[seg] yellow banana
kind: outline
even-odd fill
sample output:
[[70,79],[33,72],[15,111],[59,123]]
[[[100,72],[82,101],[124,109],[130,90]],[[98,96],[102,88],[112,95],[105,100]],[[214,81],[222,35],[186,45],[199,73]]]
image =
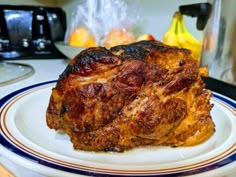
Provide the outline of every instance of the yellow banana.
[[177,33],[177,26],[178,20],[175,14],[174,15],[172,19],[172,21],[169,28],[168,29],[165,33],[163,37],[163,43],[167,45],[176,46],[178,46],[178,39],[176,31]]
[[191,50],[193,58],[197,59],[195,60],[200,60],[201,48],[202,45],[200,41],[199,41],[188,31],[185,23],[183,17],[180,12],[175,12],[175,14],[173,16],[172,21],[170,26],[166,32],[163,37],[163,43],[168,45],[180,47],[189,49],[190,50]]
[[197,40],[197,39],[193,37],[191,33],[189,33],[186,26],[182,15],[179,13],[177,18],[179,19],[177,25],[177,33],[179,45],[179,47],[186,48],[192,51],[192,55],[195,59],[200,60],[201,48],[201,42]]
[[182,30],[186,37],[186,39],[189,39],[187,40],[192,42],[190,43],[192,43],[199,47],[201,46],[201,42],[198,40],[190,33],[189,32],[187,29],[186,24],[185,24],[183,16],[181,16],[180,19],[181,26]]

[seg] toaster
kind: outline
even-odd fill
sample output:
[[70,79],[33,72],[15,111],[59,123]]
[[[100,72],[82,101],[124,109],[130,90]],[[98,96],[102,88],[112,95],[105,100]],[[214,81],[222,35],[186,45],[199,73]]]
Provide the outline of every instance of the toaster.
[[51,59],[62,58],[66,57],[54,46],[55,42],[59,41],[63,41],[66,29],[66,13],[60,8],[37,6],[29,6],[25,5],[21,6],[7,5],[0,5],[0,59],[10,60],[11,59]]

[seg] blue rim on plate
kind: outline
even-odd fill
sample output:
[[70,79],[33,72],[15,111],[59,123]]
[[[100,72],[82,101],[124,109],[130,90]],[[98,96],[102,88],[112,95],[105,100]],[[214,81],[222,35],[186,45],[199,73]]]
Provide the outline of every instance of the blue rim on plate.
[[[186,170],[173,172],[169,173],[164,173],[142,174],[119,174],[109,173],[93,170],[89,170],[67,166],[64,166],[60,164],[49,161],[46,159],[41,158],[22,150],[8,140],[2,133],[2,127],[0,124],[0,143],[3,147],[12,152],[16,155],[22,157],[26,159],[32,160],[32,163],[36,163],[48,167],[58,170],[68,172],[73,174],[77,174],[91,176],[115,177],[122,176],[137,176],[141,177],[154,176],[158,177],[159,176],[170,177],[179,176],[192,175],[210,171],[230,164],[236,161],[236,157],[235,146],[232,151],[223,158],[217,161],[217,160],[204,166]],[[43,86],[55,84],[57,80],[52,80],[54,81],[49,81],[36,84],[20,89],[11,93],[0,99],[0,121],[2,118],[2,110],[5,104],[18,95],[36,88],[39,88]],[[236,102],[233,100],[217,93],[213,93],[213,98],[217,99],[223,102],[234,110],[236,109]]]

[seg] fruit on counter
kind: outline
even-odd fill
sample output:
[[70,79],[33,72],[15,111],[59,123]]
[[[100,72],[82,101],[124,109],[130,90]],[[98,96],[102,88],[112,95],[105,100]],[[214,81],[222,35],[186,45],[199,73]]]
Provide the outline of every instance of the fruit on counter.
[[168,29],[165,33],[163,37],[163,43],[169,45],[174,46],[178,46],[178,42],[177,31],[178,17],[177,19],[176,13],[175,13],[172,19],[172,21],[169,28]]
[[68,43],[69,43],[70,46],[79,47],[83,47],[88,48],[86,47],[91,47],[95,46],[95,40],[93,34],[85,27],[80,27],[78,28],[77,28],[70,34]]
[[144,34],[142,35],[138,37],[137,37],[136,41],[139,42],[137,41],[148,40],[155,40],[155,38],[150,34]]
[[124,44],[128,44],[136,41],[135,37],[128,31],[124,29],[111,29],[107,35],[105,39],[104,46],[108,48],[118,45]]
[[169,45],[175,46],[183,48],[186,48],[192,51],[192,55],[195,59],[200,60],[201,50],[202,47],[202,43],[198,40],[188,31],[183,17],[179,12],[175,12],[170,27],[164,35],[163,39],[163,43]]
[[200,59],[201,49],[202,45],[200,41],[199,41],[188,31],[186,26],[182,15],[179,15],[179,22],[177,31],[179,44],[179,47],[190,49],[192,52],[193,57],[199,60]]
[[[135,42],[137,42],[143,40],[155,40],[155,38],[150,34],[143,34],[135,38],[132,33],[124,29],[111,29],[104,39],[104,43],[99,44],[102,45],[106,46],[104,47],[110,48],[117,45],[122,45],[129,44]],[[70,46],[79,47],[84,47],[86,48],[95,46],[95,39],[92,33],[85,27],[80,27],[76,29],[70,34],[68,43]]]

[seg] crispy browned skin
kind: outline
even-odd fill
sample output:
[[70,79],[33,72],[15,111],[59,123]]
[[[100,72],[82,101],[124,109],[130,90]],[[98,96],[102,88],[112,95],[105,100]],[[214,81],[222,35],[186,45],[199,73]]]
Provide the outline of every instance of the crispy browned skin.
[[62,130],[69,135],[75,149],[91,151],[122,151],[136,147],[148,145],[189,146],[195,145],[204,142],[214,133],[215,129],[210,115],[210,111],[212,107],[210,103],[211,91],[204,89],[205,85],[201,80],[201,76],[208,74],[206,68],[199,68],[198,62],[192,59],[191,54],[189,50],[167,46],[157,41],[142,41],[133,44],[114,47],[109,50],[101,47],[91,48],[84,50],[74,58],[60,76],[55,88],[53,88],[46,115],[47,125],[51,128],[57,130]]

